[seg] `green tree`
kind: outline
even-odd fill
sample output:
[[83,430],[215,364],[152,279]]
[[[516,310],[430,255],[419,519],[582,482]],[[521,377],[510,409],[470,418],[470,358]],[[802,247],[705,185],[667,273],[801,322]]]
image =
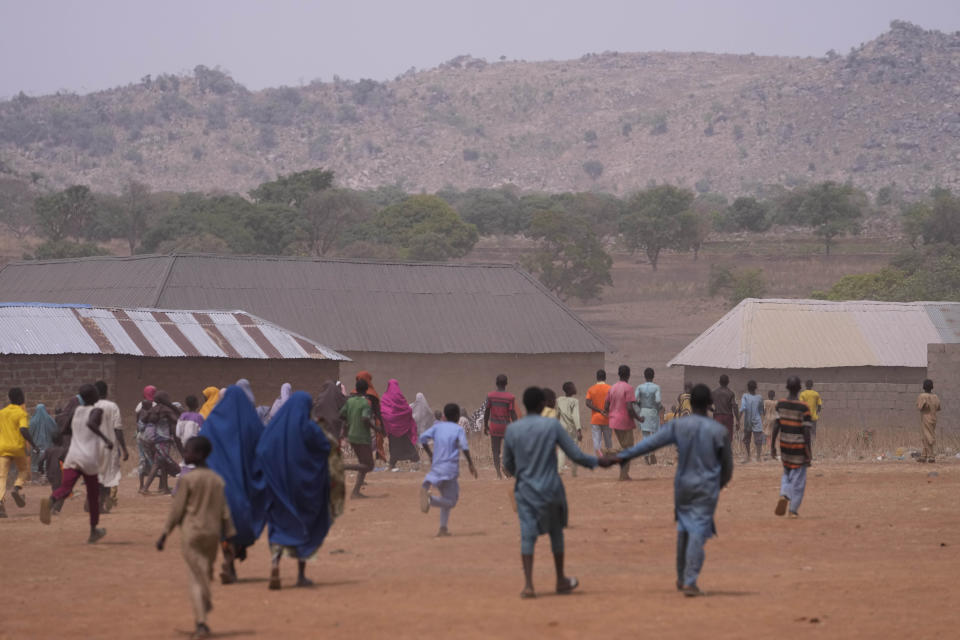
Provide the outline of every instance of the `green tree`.
[[484,236],[522,233],[529,225],[529,216],[525,215],[519,199],[510,189],[499,189],[473,188],[463,192],[447,189],[437,194],[459,212],[465,222],[475,225],[479,233]]
[[30,183],[26,181],[3,175],[0,175],[0,226],[19,240],[21,240],[33,231],[36,224],[36,218],[33,205],[36,195]]
[[611,275],[612,259],[605,251],[602,243],[587,220],[565,212],[539,211],[534,214],[528,235],[540,242],[537,250],[523,261],[524,266],[538,277],[541,283],[563,300],[574,297],[584,300],[597,299],[605,285],[612,285]]
[[325,189],[309,196],[300,207],[300,223],[306,239],[307,248],[311,255],[324,256],[334,247],[349,224],[363,224],[368,222],[372,216],[373,208],[367,200],[355,192],[343,189]]
[[901,228],[909,243],[912,248],[916,248],[923,240],[928,221],[931,215],[931,208],[927,203],[919,202],[914,202],[904,208],[901,214]]
[[750,298],[762,298],[766,293],[766,284],[761,268],[750,269],[732,270],[726,267],[711,264],[708,282],[708,293],[712,298],[723,293],[731,307],[735,306],[745,299]]
[[772,224],[769,218],[769,206],[751,197],[738,197],[725,211],[726,225],[731,230],[743,230],[755,232],[762,232],[768,230]]
[[[418,259],[439,261],[463,257],[473,248],[479,237],[475,226],[463,221],[457,212],[438,196],[432,195],[415,195],[407,198],[402,202],[383,209],[374,218],[373,225],[377,239],[383,244],[392,245],[402,249],[410,257],[411,247],[418,247]],[[424,245],[422,240],[416,240],[418,236],[430,233],[442,237],[443,243],[437,246],[431,239],[431,246],[439,252],[430,256],[424,256],[419,253]]]
[[589,222],[596,233],[600,237],[616,235],[620,217],[623,211],[623,202],[615,196],[607,193],[587,192],[578,192],[574,193],[561,193],[550,196],[553,206]]
[[949,190],[937,189],[932,192],[933,201],[929,208],[929,212],[924,218],[922,228],[923,239],[926,244],[947,243],[954,245],[960,245],[960,198],[954,196]]
[[713,229],[717,218],[726,205],[726,198],[715,194],[702,194],[696,198],[691,207],[689,215],[683,216],[684,228],[681,233],[688,239],[689,247],[694,256],[694,261],[698,260],[700,251]]
[[695,197],[692,191],[665,184],[652,187],[634,194],[626,203],[623,217],[621,218],[620,229],[627,249],[632,253],[640,249],[644,251],[655,272],[661,252],[665,249],[686,250],[691,246],[690,230],[692,226],[690,209]]
[[72,236],[77,242],[83,235],[95,212],[95,200],[89,188],[83,185],[73,185],[60,192],[36,198],[35,205],[38,227],[42,235],[51,242],[57,242]]
[[157,208],[149,186],[135,180],[131,180],[124,184],[120,198],[122,232],[128,243],[130,253],[133,254],[147,229],[150,222],[156,213]]
[[857,234],[861,231],[860,220],[863,214],[858,192],[851,186],[828,181],[810,187],[805,190],[799,204],[800,221],[804,224],[812,228],[815,234],[823,239],[826,253],[828,256],[836,237],[846,234]]
[[263,183],[249,194],[258,202],[284,205],[297,208],[313,194],[329,188],[333,185],[334,175],[332,171],[320,169],[313,169],[284,176],[280,175],[276,180]]

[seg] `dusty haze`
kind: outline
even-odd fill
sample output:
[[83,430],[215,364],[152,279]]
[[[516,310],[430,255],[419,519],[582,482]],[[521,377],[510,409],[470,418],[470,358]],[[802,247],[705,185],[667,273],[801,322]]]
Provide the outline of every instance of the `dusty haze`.
[[155,3],[103,0],[93,3],[0,0],[0,98],[9,98],[22,90],[32,96],[63,90],[85,93],[133,82],[147,74],[184,72],[199,64],[222,67],[251,89],[304,83],[314,79],[330,80],[334,74],[351,79],[389,79],[412,67],[427,68],[466,52],[476,57],[536,60],[576,58],[585,53],[608,51],[697,51],[767,55],[820,56],[832,48],[841,54],[882,32],[893,18],[949,33],[960,28],[960,5],[953,0],[874,0],[869,3],[847,0],[812,0],[800,4],[764,0],[689,0],[670,3],[622,0],[597,0],[587,3],[564,0],[486,0],[482,1],[414,0],[406,2],[357,0],[347,3],[242,0],[195,2],[183,0]]

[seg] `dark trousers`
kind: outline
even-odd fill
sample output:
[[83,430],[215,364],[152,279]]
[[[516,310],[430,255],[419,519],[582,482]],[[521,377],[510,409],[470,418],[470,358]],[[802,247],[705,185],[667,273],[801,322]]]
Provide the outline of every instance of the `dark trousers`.
[[63,469],[62,482],[58,488],[52,492],[52,497],[58,500],[62,500],[69,496],[76,482],[82,477],[84,482],[87,493],[87,502],[91,527],[95,527],[99,521],[99,485],[97,474],[90,475],[84,474],[74,469]]

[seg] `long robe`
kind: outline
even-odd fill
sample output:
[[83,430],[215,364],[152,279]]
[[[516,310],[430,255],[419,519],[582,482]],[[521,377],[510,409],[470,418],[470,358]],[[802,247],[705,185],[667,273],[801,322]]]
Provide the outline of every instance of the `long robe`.
[[558,527],[567,527],[568,511],[564,487],[559,475],[556,450],[559,446],[570,460],[582,466],[593,468],[597,466],[597,458],[582,452],[566,432],[558,420],[541,416],[529,415],[510,424],[506,431],[503,446],[503,466],[515,479],[514,493],[522,530],[545,534]]
[[222,400],[218,403],[204,423],[202,433],[212,444],[212,452],[207,461],[207,466],[223,478],[228,503],[237,533],[232,540],[236,546],[243,548],[252,545],[261,534],[265,525],[266,495],[262,485],[258,485],[254,480],[254,466],[258,442],[264,432],[264,427],[243,389],[237,386],[231,386],[226,391]]
[[45,450],[52,445],[54,435],[56,435],[57,427],[56,423],[46,410],[45,404],[38,404],[35,409],[34,414],[30,419],[29,424],[29,433],[38,451],[32,454],[32,471],[37,473],[39,463]]
[[294,392],[277,414],[272,418],[257,447],[255,464],[257,481],[264,489],[266,497],[266,512],[271,548],[283,548],[299,559],[307,559],[314,555],[321,545],[332,523],[329,498],[330,482],[328,462],[331,446],[323,431],[311,418],[312,400],[306,392]]
[[732,451],[725,426],[705,416],[692,414],[671,421],[661,426],[656,433],[630,448],[617,454],[620,459],[629,459],[648,454],[664,446],[677,445],[677,461],[674,487],[675,499],[675,515],[679,531],[699,534],[704,540],[716,533],[714,516],[721,488],[729,482],[733,472]]

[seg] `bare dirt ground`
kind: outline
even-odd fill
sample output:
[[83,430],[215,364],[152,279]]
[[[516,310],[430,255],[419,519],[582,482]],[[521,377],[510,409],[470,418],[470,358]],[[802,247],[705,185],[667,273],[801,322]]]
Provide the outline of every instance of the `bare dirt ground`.
[[[916,638],[955,637],[960,620],[955,604],[956,567],[960,565],[960,514],[957,510],[960,464],[951,461],[933,466],[898,461],[819,465],[811,468],[801,519],[791,521],[773,516],[781,469],[777,462],[737,466],[732,484],[722,495],[716,521],[721,536],[710,541],[700,584],[710,595],[689,601],[674,591],[675,532],[672,520],[672,467],[634,466],[634,483],[616,483],[616,470],[583,471],[578,479],[565,478],[572,515],[566,539],[568,572],[579,577],[582,587],[572,596],[552,595],[553,573],[548,539],[540,538],[536,559],[537,600],[521,602],[518,527],[507,497],[509,482],[492,480],[492,469],[481,469],[481,479],[462,478],[461,500],[451,519],[452,538],[436,539],[437,513],[420,514],[416,494],[423,473],[375,473],[369,477],[368,500],[350,502],[308,570],[317,586],[304,590],[292,588],[296,564],[284,560],[284,591],[267,590],[268,550],[262,538],[239,569],[242,582],[228,587],[215,584],[210,624],[217,637],[502,638],[612,636],[746,638]],[[133,481],[125,478],[118,510],[102,518],[109,535],[95,547],[85,544],[87,523],[80,499],[71,499],[49,528],[38,523],[37,508],[46,487],[28,486],[25,510],[10,504],[11,518],[0,522],[0,554],[6,586],[0,638],[185,638],[193,626],[177,533],[162,554],[153,550],[170,498],[136,496]]]

